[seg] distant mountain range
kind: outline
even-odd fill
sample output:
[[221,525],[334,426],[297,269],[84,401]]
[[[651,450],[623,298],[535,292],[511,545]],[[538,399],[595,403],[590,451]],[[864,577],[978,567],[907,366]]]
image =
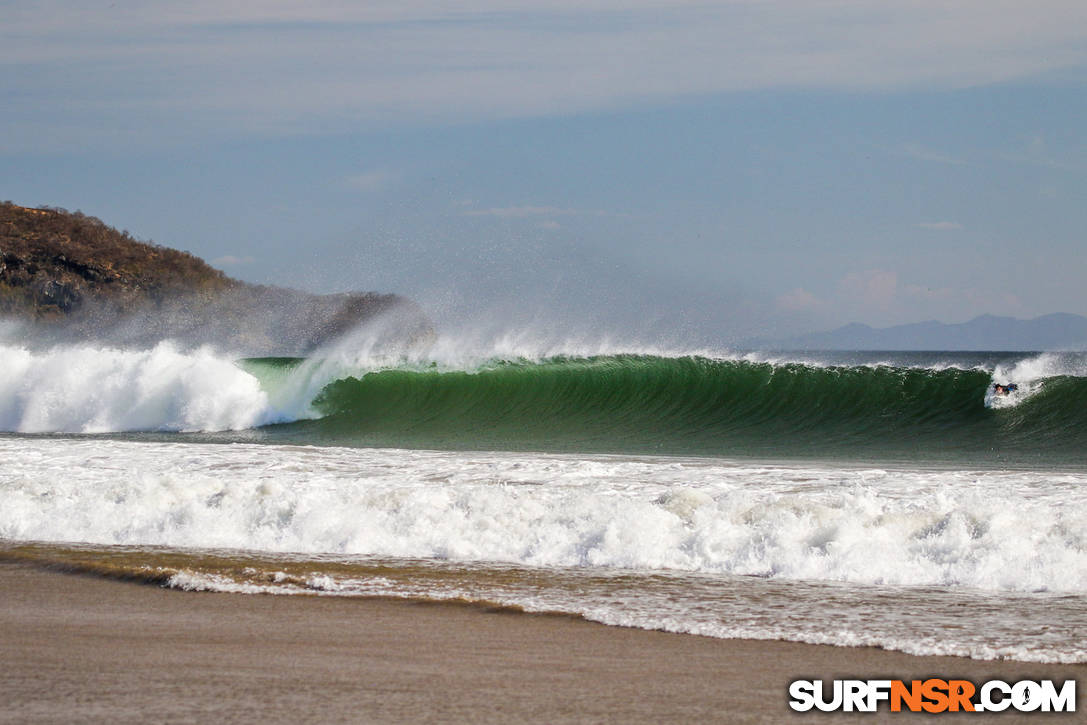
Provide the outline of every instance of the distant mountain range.
[[1054,313],[1027,320],[989,315],[982,315],[964,323],[948,324],[932,321],[879,328],[855,323],[830,331],[774,340],[751,340],[749,347],[799,350],[871,350],[1020,351],[1087,350],[1087,317],[1065,313]]

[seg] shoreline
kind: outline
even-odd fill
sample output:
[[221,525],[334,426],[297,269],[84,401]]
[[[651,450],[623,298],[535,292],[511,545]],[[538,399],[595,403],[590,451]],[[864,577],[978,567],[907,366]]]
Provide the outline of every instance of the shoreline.
[[[529,614],[460,604],[330,597],[307,597],[185,592],[85,575],[44,570],[29,564],[0,561],[0,694],[4,702],[0,722],[112,722],[236,720],[269,722],[328,721],[409,722],[421,721],[658,722],[685,720],[763,723],[864,717],[865,721],[912,720],[912,714],[886,712],[863,715],[796,714],[788,708],[787,684],[794,679],[951,677],[972,680],[1077,679],[1082,700],[1087,664],[1059,665],[912,655],[872,648],[849,648],[776,641],[721,639],[606,626],[570,616]],[[1003,714],[1000,722],[1029,722],[1039,718],[1073,721],[1079,713]]]

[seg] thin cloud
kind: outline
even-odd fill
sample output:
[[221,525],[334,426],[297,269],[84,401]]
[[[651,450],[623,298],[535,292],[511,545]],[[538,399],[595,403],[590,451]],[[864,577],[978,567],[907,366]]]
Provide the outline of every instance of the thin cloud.
[[256,261],[254,257],[250,256],[245,256],[225,255],[211,260],[211,264],[218,267],[237,266],[251,264]]
[[[568,208],[544,205],[515,205],[504,207],[478,208],[469,208],[460,212],[461,216],[476,217],[490,217],[506,219],[541,219],[540,226],[544,228],[558,228],[559,224],[554,218],[579,216],[584,217],[599,217],[626,218],[630,215],[620,212],[615,212],[598,209],[584,209]],[[461,207],[471,206],[471,202],[456,204]]]
[[349,176],[345,180],[345,184],[350,188],[359,191],[371,193],[383,190],[394,180],[396,175],[390,172],[383,170],[373,170]]
[[951,165],[966,165],[967,161],[955,156],[923,147],[915,144],[910,144],[896,151],[899,155],[914,159],[927,162]]
[[546,206],[512,206],[483,209],[475,209],[462,212],[462,216],[486,216],[502,218],[522,218],[568,216],[579,214],[578,210]]
[[851,300],[864,308],[881,310],[885,310],[892,307],[899,292],[898,277],[896,272],[878,269],[847,273],[838,283],[838,295],[844,299]]
[[[568,114],[630,107],[708,94],[786,88],[861,90],[955,89],[1017,80],[1087,65],[1087,4],[1055,0],[994,5],[988,0],[899,0],[880,3],[734,0],[717,4],[606,0],[584,4],[566,0],[485,0],[466,8],[423,2],[342,2],[229,4],[198,2],[179,10],[168,4],[138,3],[124,9],[48,0],[6,17],[0,63],[19,70],[0,79],[0,96],[25,100],[0,118],[3,148],[20,149],[89,144],[187,143],[213,135],[280,135],[397,126],[407,121],[427,123]],[[905,151],[922,160],[961,164],[953,157],[916,148]]]
[[[850,272],[840,279],[837,287],[826,301],[825,309],[836,319],[864,322],[878,326],[915,322],[919,319],[947,318],[949,310],[953,310],[955,315],[964,319],[983,313],[1011,314],[1025,310],[1022,301],[1013,293],[1003,291],[995,292],[969,287],[949,287],[933,286],[900,280],[896,272],[878,269]],[[794,294],[791,300],[800,305],[805,301],[803,296]]]
[[1042,136],[1034,136],[1020,149],[998,153],[996,156],[1000,161],[1041,167],[1063,171],[1083,171],[1087,166],[1082,159],[1083,155],[1082,149],[1062,149],[1058,158],[1050,149],[1046,139]]
[[792,313],[804,313],[818,311],[825,307],[826,303],[815,295],[804,288],[796,288],[788,292],[777,297],[776,302],[777,307],[784,311]]

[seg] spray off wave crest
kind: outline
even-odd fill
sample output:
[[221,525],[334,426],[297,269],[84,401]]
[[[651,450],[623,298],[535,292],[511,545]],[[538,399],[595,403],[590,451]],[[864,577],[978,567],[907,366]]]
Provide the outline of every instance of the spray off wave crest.
[[[0,425],[0,431],[22,433],[108,433],[141,431],[196,432],[239,430],[321,416],[312,404],[325,386],[342,378],[395,368],[473,370],[496,360],[543,359],[551,349],[570,349],[571,343],[547,343],[506,335],[490,339],[479,354],[480,343],[441,339],[427,346],[392,344],[395,334],[377,321],[366,325],[308,359],[264,358],[265,362],[283,361],[286,366],[237,364],[240,357],[206,345],[196,348],[165,340],[146,348],[83,343],[32,345],[22,340],[25,329],[9,322],[0,327]],[[613,349],[606,341],[597,341],[591,347],[578,343],[576,349],[599,352]]]
[[0,430],[27,433],[69,432],[92,433],[147,430],[196,431],[252,428],[277,420],[257,379],[238,368],[231,359],[204,348],[184,353],[167,341],[145,350],[126,350],[85,345],[60,346],[41,351],[0,343],[0,368],[5,372],[0,384]]
[[[482,346],[440,338],[424,349],[388,350],[364,336],[349,338],[311,358],[237,358],[205,348],[183,351],[166,341],[144,351],[71,345],[38,350],[0,343],[0,362],[9,373],[0,386],[0,428],[11,433],[260,430],[242,439],[357,446],[729,455],[967,458],[1013,463],[1043,456],[1053,463],[1082,461],[1087,445],[1087,381],[1082,356],[1049,354],[998,360],[874,358],[865,361],[722,353],[672,353],[650,349],[618,354],[607,342],[553,344],[499,337]],[[997,399],[990,395],[993,381],[1018,383],[1015,395]]]

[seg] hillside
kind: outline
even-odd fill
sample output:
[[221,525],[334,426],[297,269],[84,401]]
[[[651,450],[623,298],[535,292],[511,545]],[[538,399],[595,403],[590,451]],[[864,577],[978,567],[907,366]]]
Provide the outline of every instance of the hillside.
[[39,319],[78,312],[88,299],[112,302],[120,311],[149,302],[160,302],[168,295],[182,292],[209,295],[241,285],[191,254],[135,240],[126,232],[119,232],[93,217],[57,209],[32,209],[5,202],[0,204],[0,314],[31,315]]
[[216,343],[252,354],[301,354],[330,341],[363,323],[393,314],[396,320],[382,330],[385,336],[414,340],[433,334],[426,317],[414,303],[397,295],[370,293],[314,295],[283,288],[254,285],[232,279],[194,255],[136,239],[88,215],[54,208],[28,208],[4,201],[0,205],[0,316],[30,322],[37,336],[100,340],[118,343],[141,342],[167,338],[190,344]]

